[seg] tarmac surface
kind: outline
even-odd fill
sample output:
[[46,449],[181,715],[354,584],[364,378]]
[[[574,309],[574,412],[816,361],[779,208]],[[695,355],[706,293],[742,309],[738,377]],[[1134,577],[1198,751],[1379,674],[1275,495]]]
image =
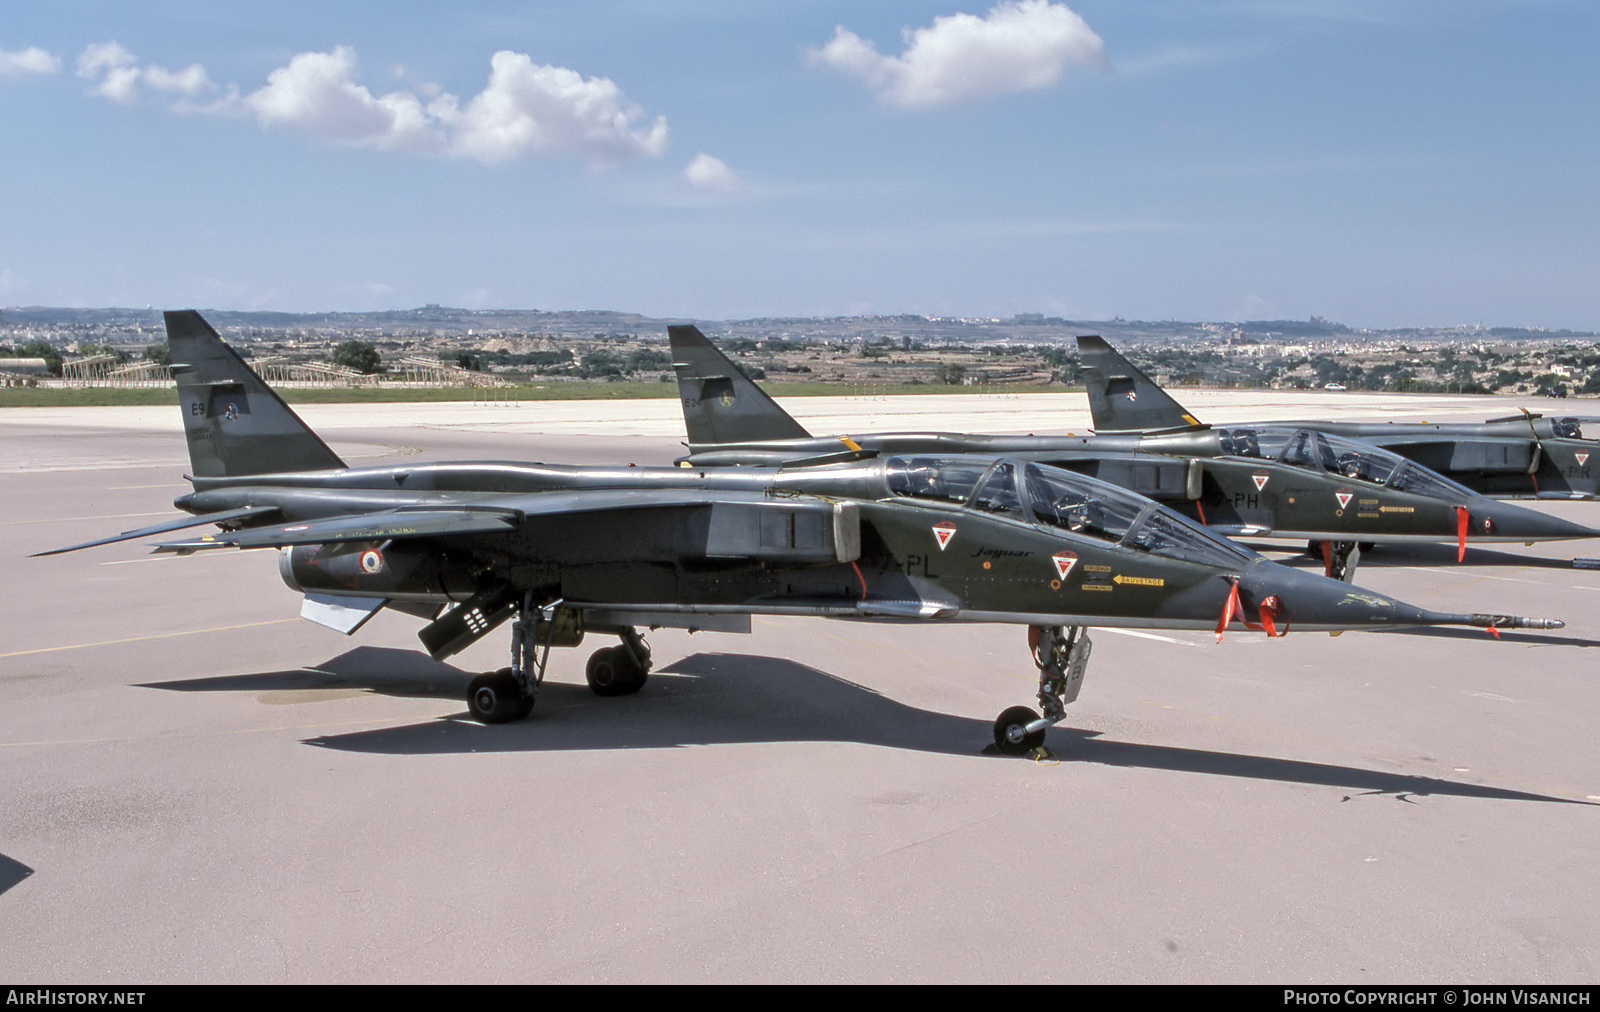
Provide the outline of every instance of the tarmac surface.
[[[752,635],[652,633],[657,669],[639,696],[602,700],[583,687],[583,662],[602,637],[557,655],[533,717],[491,728],[468,721],[462,693],[471,675],[506,664],[504,629],[442,666],[418,650],[415,619],[386,611],[349,639],[303,620],[270,551],[156,557],[139,541],[37,560],[27,554],[158,522],[188,485],[178,412],[169,408],[0,409],[0,614],[0,980],[35,983],[284,982],[1582,982],[1600,979],[1600,704],[1600,572],[1570,568],[1572,556],[1600,556],[1594,541],[1474,549],[1457,565],[1454,546],[1384,547],[1364,557],[1356,582],[1429,608],[1565,618],[1559,633],[1262,634],[1098,630],[1084,693],[1046,740],[1055,762],[985,755],[996,713],[1034,700],[1036,677],[1020,627],[868,624],[757,617]],[[394,457],[667,463],[683,437],[675,399],[632,402],[304,406],[300,413],[352,464]],[[812,430],[1082,431],[1089,421],[1082,394],[1005,397],[798,398],[785,404]],[[1301,417],[1473,420],[1516,411],[1505,398],[1183,391],[1180,399],[1206,421]],[[1536,507],[1593,525],[1600,503],[1539,503]],[[1586,402],[1526,402],[1531,409],[1600,414]]]

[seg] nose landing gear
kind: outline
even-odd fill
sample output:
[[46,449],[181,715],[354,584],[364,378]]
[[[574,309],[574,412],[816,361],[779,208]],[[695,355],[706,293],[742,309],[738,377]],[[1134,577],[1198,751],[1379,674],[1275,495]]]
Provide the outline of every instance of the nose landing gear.
[[1065,717],[1064,707],[1078,696],[1092,646],[1085,627],[1051,627],[1029,626],[1029,645],[1040,672],[1038,697],[1044,716],[1025,706],[1011,707],[1002,712],[994,724],[994,743],[998,751],[1007,755],[1023,755],[1041,750],[1046,731]]
[[1313,557],[1321,557],[1324,563],[1326,576],[1349,583],[1353,581],[1362,553],[1371,551],[1373,543],[1359,543],[1352,541],[1322,541],[1309,542],[1307,554]]

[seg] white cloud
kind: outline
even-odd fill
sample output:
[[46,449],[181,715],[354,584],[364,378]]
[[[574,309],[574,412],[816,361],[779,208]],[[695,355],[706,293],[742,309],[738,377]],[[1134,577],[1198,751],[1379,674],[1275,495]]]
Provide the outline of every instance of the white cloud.
[[77,77],[98,82],[91,92],[124,105],[132,104],[137,98],[138,69],[133,64],[137,61],[132,53],[116,42],[92,44],[85,49],[77,61]]
[[150,66],[143,68],[141,76],[146,86],[155,90],[180,93],[185,96],[192,98],[214,91],[216,87],[202,65],[196,63],[180,71],[171,71],[159,66]]
[[270,72],[266,86],[241,98],[237,106],[264,126],[285,126],[345,144],[406,151],[440,151],[445,143],[434,119],[414,94],[398,90],[378,97],[351,79],[356,57],[348,47],[337,47],[329,52],[306,52],[295,55],[287,65]]
[[574,153],[602,162],[661,155],[667,144],[666,118],[658,116],[648,128],[635,130],[632,122],[642,114],[609,78],[586,78],[571,69],[535,64],[528,55],[504,50],[493,54],[488,86],[455,114],[453,96],[440,96],[441,118],[455,129],[451,150],[454,155],[490,162],[507,160],[523,154],[550,155]]
[[14,52],[0,50],[0,77],[19,76],[26,74],[54,74],[60,70],[60,59],[37,46]]
[[136,56],[115,41],[88,45],[79,57],[77,64],[77,76],[95,83],[90,92],[123,105],[133,105],[140,96],[140,85],[155,91],[177,93],[189,100],[217,90],[201,64],[193,64],[179,72],[155,65],[139,66]]
[[690,161],[685,170],[685,177],[692,187],[698,190],[716,192],[732,192],[741,188],[741,180],[723,161],[703,152],[698,154]]
[[182,94],[173,111],[248,116],[266,127],[285,127],[345,145],[498,162],[525,156],[579,155],[600,163],[660,155],[666,149],[668,132],[664,116],[636,127],[643,114],[609,78],[585,77],[567,68],[535,64],[528,55],[504,50],[494,54],[486,88],[466,102],[425,83],[379,95],[356,81],[356,55],[349,47],[299,53],[269,74],[265,86],[242,96],[234,86],[207,105],[192,100],[218,90],[200,63],[177,72],[154,66],[140,66],[135,56],[115,41],[88,46],[78,60],[78,75],[94,83],[90,93],[130,106],[144,90]]
[[269,75],[267,86],[240,99],[239,106],[264,125],[289,127],[345,144],[497,162],[528,155],[545,156],[575,154],[601,162],[657,155],[664,149],[667,135],[666,119],[659,117],[648,130],[633,130],[632,123],[639,114],[612,80],[583,77],[571,69],[535,64],[528,55],[501,50],[491,57],[491,72],[484,90],[466,102],[431,85],[418,88],[432,96],[425,104],[413,91],[399,90],[378,96],[354,81],[355,55],[347,46],[329,52],[303,52]]
[[1041,0],[1008,0],[992,8],[984,18],[962,13],[935,18],[932,26],[902,31],[906,47],[900,56],[883,56],[872,44],[839,25],[827,45],[807,52],[810,61],[862,79],[888,104],[909,107],[932,107],[984,95],[1041,88],[1057,82],[1070,63],[1108,70],[1103,41],[1080,16],[1066,6]]

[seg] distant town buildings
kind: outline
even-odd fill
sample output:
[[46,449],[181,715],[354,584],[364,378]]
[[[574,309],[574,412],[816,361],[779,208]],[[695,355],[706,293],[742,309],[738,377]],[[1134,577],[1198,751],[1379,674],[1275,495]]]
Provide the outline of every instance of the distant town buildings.
[[[772,382],[888,386],[980,386],[1074,384],[1079,380],[1075,336],[1100,333],[1163,384],[1283,388],[1500,393],[1600,394],[1600,335],[1477,326],[1379,331],[1356,330],[1322,319],[1236,323],[1199,322],[1077,321],[1028,312],[1006,319],[985,317],[889,316],[698,322],[749,375]],[[366,314],[206,313],[221,334],[275,384],[325,386],[395,385],[488,386],[527,382],[666,381],[673,379],[665,326],[678,321],[607,312],[469,311],[430,305],[415,310]],[[159,314],[149,310],[0,309],[0,381],[8,384],[157,385],[170,382]]]

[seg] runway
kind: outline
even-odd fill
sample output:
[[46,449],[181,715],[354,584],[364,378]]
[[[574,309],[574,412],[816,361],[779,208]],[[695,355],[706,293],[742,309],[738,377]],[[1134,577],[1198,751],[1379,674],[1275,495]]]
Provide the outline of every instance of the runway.
[[[38,560],[27,554],[157,522],[189,486],[176,408],[0,409],[4,639],[0,649],[0,978],[38,983],[285,982],[1003,982],[1562,983],[1600,978],[1600,879],[1592,871],[1600,823],[1600,572],[1570,568],[1571,556],[1600,556],[1594,541],[1474,549],[1457,565],[1454,546],[1380,549],[1363,558],[1358,583],[1428,608],[1565,618],[1560,633],[1258,634],[1098,630],[1083,694],[1048,740],[1057,762],[985,756],[995,714],[1033,699],[1037,684],[1022,628],[756,618],[752,635],[651,633],[657,668],[639,696],[603,700],[583,686],[583,661],[600,640],[559,654],[533,717],[493,728],[467,721],[462,694],[471,675],[506,664],[503,629],[442,666],[418,650],[418,620],[386,610],[350,639],[303,621],[269,551],[156,558],[138,541]],[[666,463],[682,448],[676,400],[634,402],[306,406],[300,412],[347,461],[474,459]],[[921,428],[1082,433],[1089,423],[1083,394],[1009,397],[796,398],[785,405],[813,431]],[[1555,403],[1494,398],[1183,391],[1180,398],[1205,421],[1303,417],[1476,420]],[[1600,503],[1538,503],[1535,508],[1595,524]]]

